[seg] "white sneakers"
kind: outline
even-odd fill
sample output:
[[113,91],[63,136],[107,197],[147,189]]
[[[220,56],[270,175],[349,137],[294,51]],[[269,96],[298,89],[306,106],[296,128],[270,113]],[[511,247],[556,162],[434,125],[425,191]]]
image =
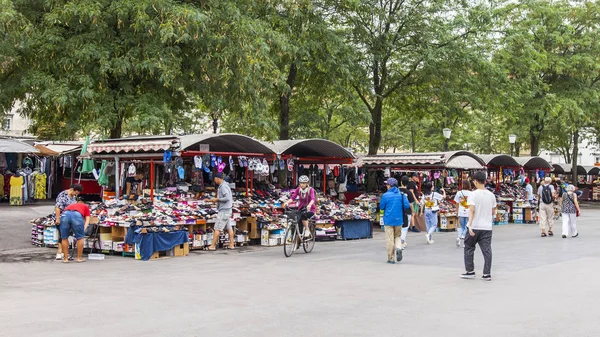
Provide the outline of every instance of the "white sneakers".
[[62,260],[64,259],[64,255],[63,253],[59,254],[57,252],[55,260]]
[[456,246],[459,247],[461,246],[461,238],[457,238],[456,241]]
[[429,234],[426,234],[426,240],[428,244],[433,244],[434,242],[434,241],[430,236]]

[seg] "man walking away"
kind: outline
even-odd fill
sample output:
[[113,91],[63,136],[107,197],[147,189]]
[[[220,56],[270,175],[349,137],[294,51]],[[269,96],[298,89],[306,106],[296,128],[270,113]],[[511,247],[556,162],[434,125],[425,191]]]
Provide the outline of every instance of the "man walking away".
[[482,280],[491,281],[492,247],[491,249],[493,219],[496,213],[496,200],[494,195],[485,188],[486,177],[485,173],[480,171],[474,174],[474,179],[476,190],[468,197],[469,215],[469,220],[468,225],[469,233],[464,242],[464,259],[466,272],[460,276],[466,279],[471,279],[476,278],[474,262],[474,252],[478,243],[484,257],[484,267]]
[[217,197],[210,200],[212,202],[217,202],[217,207],[218,213],[215,225],[214,226],[214,235],[213,240],[208,249],[210,251],[215,251],[221,232],[226,229],[229,235],[229,249],[234,249],[235,245],[233,228],[230,221],[232,216],[233,196],[229,184],[224,180],[224,176],[222,172],[217,172],[214,177],[214,181],[218,186]]
[[[404,213],[404,223],[401,230],[401,249],[405,249],[407,245],[406,241],[407,233],[408,233],[412,218],[412,207],[409,207]],[[410,182],[409,177],[405,175],[401,179],[401,184],[400,191],[406,195],[410,205],[412,205],[416,200],[413,198],[414,194],[406,188]]]
[[553,236],[552,230],[554,219],[554,204],[553,204],[556,194],[554,187],[551,184],[552,180],[549,176],[544,179],[543,185],[539,187],[538,191],[539,199],[539,218],[541,233],[541,237],[546,237],[546,229],[548,229],[548,235]]
[[380,204],[380,209],[384,211],[384,224],[386,240],[387,256],[387,263],[393,264],[402,260],[402,252],[400,239],[401,235],[401,228],[404,223],[403,214],[410,206],[407,196],[398,189],[398,181],[394,178],[389,178],[386,182],[388,190],[382,197]]

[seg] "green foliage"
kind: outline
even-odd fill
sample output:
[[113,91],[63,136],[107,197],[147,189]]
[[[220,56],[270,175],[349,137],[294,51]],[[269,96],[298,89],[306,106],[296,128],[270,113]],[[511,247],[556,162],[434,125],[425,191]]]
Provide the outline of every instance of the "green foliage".
[[481,2],[454,0],[363,0],[207,0],[203,1],[147,0],[48,1],[0,0],[0,85],[0,105],[6,112],[18,101],[23,103],[20,112],[33,120],[32,131],[45,139],[73,139],[89,133],[110,137],[132,134],[198,133],[216,128],[223,132],[239,132],[267,140],[282,138],[326,138],[359,151],[439,151],[444,148],[443,128],[451,128],[450,150],[468,149],[482,153],[510,153],[508,134],[517,134],[516,152],[537,154],[542,147],[572,158],[582,137],[595,142],[600,130],[600,75],[599,2],[544,1],[540,0]]

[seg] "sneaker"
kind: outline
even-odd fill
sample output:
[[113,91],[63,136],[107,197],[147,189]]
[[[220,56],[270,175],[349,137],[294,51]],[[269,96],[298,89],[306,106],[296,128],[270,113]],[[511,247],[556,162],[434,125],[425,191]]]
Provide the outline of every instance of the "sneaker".
[[402,241],[401,247],[402,249],[406,249],[407,245],[408,244],[404,241],[403,243]]
[[62,254],[58,254],[57,252],[55,260],[63,260],[64,256],[64,254],[60,253]]
[[475,272],[467,272],[465,273],[460,275],[461,278],[466,279],[474,279],[476,276]]
[[459,247],[461,246],[461,240],[462,239],[458,238],[456,240],[456,246]]
[[398,248],[396,250],[396,261],[398,262],[402,261],[403,255],[402,249]]
[[578,237],[579,235],[579,233],[576,233],[578,234],[571,236],[574,238]]
[[388,260],[387,263],[390,264],[395,264],[395,262],[393,261]]
[[420,233],[420,230],[415,227],[413,227],[412,226],[411,231],[416,233]]
[[567,236],[566,235],[562,235],[562,238],[567,238]]
[[432,240],[431,238],[428,242],[429,244],[433,244],[434,242],[433,238]]
[[461,239],[461,247],[464,248],[465,248],[465,246],[464,239]]
[[481,280],[486,281],[490,281],[492,280],[491,275],[483,275],[481,278]]
[[431,240],[429,235],[427,234],[425,234],[426,238],[426,242],[429,244]]

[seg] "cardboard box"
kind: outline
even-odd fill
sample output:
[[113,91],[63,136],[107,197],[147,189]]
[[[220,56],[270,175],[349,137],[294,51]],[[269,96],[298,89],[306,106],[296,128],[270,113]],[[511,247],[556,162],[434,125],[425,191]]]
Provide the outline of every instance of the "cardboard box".
[[523,215],[521,214],[513,214],[513,220],[516,221],[523,221]]
[[535,221],[535,214],[534,209],[528,208],[526,209],[524,209],[524,221]]
[[113,241],[109,240],[107,241],[101,241],[101,245],[100,246],[101,250],[112,250],[113,248]]
[[267,229],[263,229],[262,228],[260,237],[261,239],[261,245],[265,246],[269,246],[269,234],[270,234],[268,230]]
[[441,216],[440,219],[440,228],[443,229],[456,229],[457,227],[458,221],[458,217],[454,216],[447,217],[445,216]]
[[111,228],[111,237],[112,241],[122,241],[125,239],[127,231],[127,228],[118,226],[114,226],[112,227]]
[[269,238],[268,241],[268,246],[277,246],[279,243],[279,239],[275,238]]
[[185,256],[189,255],[189,243],[186,243],[176,246],[172,249],[174,253],[173,256],[177,257],[180,256]]
[[523,208],[513,208],[513,214],[523,214]]
[[113,250],[116,252],[123,252],[124,250],[124,245],[125,245],[124,241],[116,241],[118,242],[113,242]]
[[257,239],[261,238],[261,232],[259,228],[258,227],[257,219],[254,217],[248,217],[247,219],[249,235],[250,239]]

